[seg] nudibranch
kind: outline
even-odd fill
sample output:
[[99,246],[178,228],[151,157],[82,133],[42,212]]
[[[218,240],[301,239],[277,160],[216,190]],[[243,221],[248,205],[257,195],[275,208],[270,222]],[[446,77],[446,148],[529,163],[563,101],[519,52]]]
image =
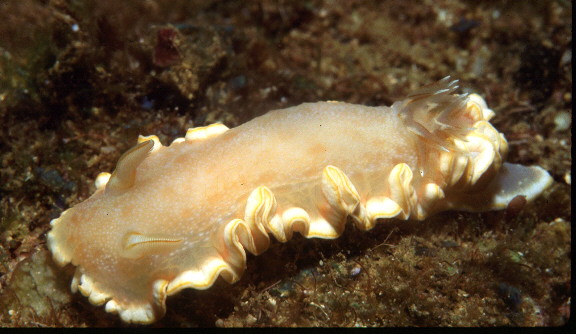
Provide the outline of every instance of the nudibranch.
[[65,211],[51,222],[52,230],[47,234],[48,245],[58,265],[73,264],[77,268],[71,284],[72,291],[80,291],[94,305],[105,305],[106,311],[118,314],[125,322],[150,323],[164,315],[166,298],[186,288],[208,289],[219,276],[231,283],[238,281],[246,266],[246,250],[257,256],[269,247],[271,233],[279,242],[287,242],[295,231],[308,238],[336,238],[342,234],[348,218],[361,230],[370,230],[377,222],[391,219],[422,220],[437,212],[450,209],[472,211],[503,209],[512,198],[523,194],[530,202],[552,183],[550,175],[538,166],[527,167],[504,162],[508,149],[507,140],[488,122],[495,114],[478,95],[456,94],[457,82],[448,77],[413,93],[389,107],[372,107],[336,102],[305,103],[298,106],[269,112],[231,130],[221,123],[189,129],[184,137],[164,147],[156,136],[140,137],[137,145],[122,155],[113,173],[101,173],[96,180],[96,191],[90,198]]

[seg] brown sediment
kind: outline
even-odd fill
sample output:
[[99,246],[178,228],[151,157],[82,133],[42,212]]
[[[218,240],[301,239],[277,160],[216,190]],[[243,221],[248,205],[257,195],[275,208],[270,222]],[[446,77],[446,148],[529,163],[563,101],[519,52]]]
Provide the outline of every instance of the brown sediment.
[[[62,210],[86,198],[93,190],[93,180],[100,170],[111,170],[120,154],[130,147],[139,133],[156,133],[165,143],[182,134],[188,127],[222,121],[232,127],[268,110],[305,101],[336,100],[373,105],[388,104],[416,87],[449,74],[467,83],[473,91],[482,92],[497,114],[494,125],[509,138],[511,162],[544,166],[557,181],[544,197],[525,207],[514,220],[514,230],[499,214],[491,220],[502,228],[487,226],[487,215],[450,213],[390,235],[390,229],[376,227],[372,234],[351,231],[335,242],[296,240],[288,244],[275,244],[263,257],[248,257],[250,270],[237,285],[218,284],[216,291],[187,292],[169,301],[171,311],[157,326],[221,326],[386,325],[560,325],[567,321],[566,307],[570,293],[570,202],[571,132],[554,130],[554,117],[561,112],[571,112],[571,62],[563,60],[569,51],[571,4],[560,1],[541,3],[478,3],[443,1],[420,5],[399,0],[378,4],[343,3],[328,7],[317,1],[309,5],[271,1],[238,8],[236,4],[180,2],[98,2],[72,7],[64,2],[19,1],[1,5],[0,35],[15,37],[3,40],[0,67],[5,74],[0,79],[1,222],[0,233],[0,296],[21,292],[14,268],[30,263],[44,268],[47,257],[32,260],[31,255],[42,252],[49,219],[57,217]],[[58,304],[53,293],[42,293],[41,303],[52,304],[53,311],[30,310],[31,299],[2,298],[0,323],[5,326],[104,326],[119,325],[118,321],[79,298],[76,303]],[[191,23],[188,30],[178,27],[192,50],[209,45],[193,34],[218,39],[230,55],[200,58],[205,77],[186,76],[183,80],[161,69],[152,74],[152,54],[157,29],[178,22]],[[521,291],[520,307],[513,311],[497,291],[501,281]],[[547,74],[545,81],[520,85],[518,71]],[[518,56],[528,47],[546,62],[531,62],[529,57]],[[344,269],[359,266],[364,268],[351,280]],[[436,257],[415,255],[423,247],[435,250]],[[69,296],[66,277],[56,296]],[[481,23],[453,26],[462,18]],[[539,64],[559,67],[560,71],[548,71]],[[434,247],[413,243],[423,239]],[[541,93],[538,84],[550,87]],[[293,257],[288,263],[275,259]],[[287,269],[270,272],[271,267]],[[70,29],[76,22],[79,32]]]

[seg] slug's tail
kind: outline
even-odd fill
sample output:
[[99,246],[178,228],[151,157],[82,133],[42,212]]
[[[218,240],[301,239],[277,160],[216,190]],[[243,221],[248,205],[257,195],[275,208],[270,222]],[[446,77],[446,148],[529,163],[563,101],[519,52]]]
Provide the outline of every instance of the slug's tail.
[[409,130],[423,139],[425,143],[429,144],[436,148],[446,152],[460,151],[454,144],[454,139],[463,140],[469,132],[473,130],[474,123],[488,115],[482,113],[483,106],[476,108],[470,108],[469,103],[470,99],[477,99],[466,94],[459,95],[454,93],[458,88],[458,80],[453,80],[448,76],[439,81],[424,87],[408,95],[404,100],[394,103],[392,107],[400,116]]
[[424,191],[426,184],[432,182],[446,189],[454,187],[463,191],[478,191],[487,185],[500,168],[508,153],[508,146],[503,134],[499,133],[489,122],[494,113],[480,96],[473,94],[456,94],[458,81],[446,77],[435,83],[424,87],[410,94],[403,100],[393,104],[392,109],[402,120],[407,129],[415,135],[425,145],[418,145],[418,162],[416,167],[419,171],[419,176],[414,179],[415,186],[420,192]]

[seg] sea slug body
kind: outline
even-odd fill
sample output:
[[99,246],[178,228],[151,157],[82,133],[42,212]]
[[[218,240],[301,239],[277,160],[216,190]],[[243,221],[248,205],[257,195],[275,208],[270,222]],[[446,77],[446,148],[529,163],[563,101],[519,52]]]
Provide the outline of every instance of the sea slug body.
[[502,209],[518,194],[531,201],[553,182],[551,176],[539,166],[527,167],[504,162],[508,149],[506,139],[488,122],[494,114],[479,95],[456,95],[457,84],[447,77],[414,93],[388,107],[370,107],[337,102],[306,103],[295,107],[273,111],[230,130],[221,123],[192,129],[168,146],[163,146],[156,136],[140,137],[139,144],[120,157],[114,173],[101,173],[96,180],[97,191],[88,199],[67,210],[51,222],[52,229],[48,234],[48,245],[56,262],[62,265],[70,263],[77,266],[71,290],[78,290],[96,305],[105,304],[106,311],[116,313],[126,322],[149,323],[164,315],[166,297],[186,288],[207,289],[221,276],[230,283],[238,281],[246,266],[246,250],[258,255],[268,248],[271,234],[282,243],[290,240],[295,231],[309,238],[336,238],[343,232],[348,216],[361,230],[369,230],[378,222],[393,218],[422,220],[437,212],[450,209],[472,211]]

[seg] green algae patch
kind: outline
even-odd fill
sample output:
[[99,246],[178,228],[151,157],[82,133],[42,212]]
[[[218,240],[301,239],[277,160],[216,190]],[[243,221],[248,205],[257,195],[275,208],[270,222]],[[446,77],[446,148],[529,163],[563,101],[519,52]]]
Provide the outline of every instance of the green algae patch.
[[71,322],[66,314],[62,315],[60,311],[64,306],[70,303],[72,299],[67,278],[51,259],[51,254],[47,251],[42,249],[35,252],[17,265],[13,272],[7,289],[5,289],[0,297],[1,315],[3,323],[10,326],[31,326],[36,327],[64,325]]

